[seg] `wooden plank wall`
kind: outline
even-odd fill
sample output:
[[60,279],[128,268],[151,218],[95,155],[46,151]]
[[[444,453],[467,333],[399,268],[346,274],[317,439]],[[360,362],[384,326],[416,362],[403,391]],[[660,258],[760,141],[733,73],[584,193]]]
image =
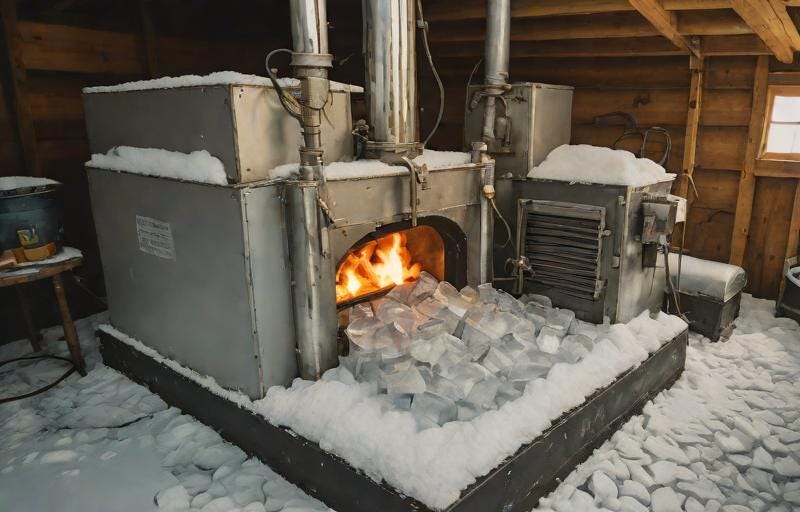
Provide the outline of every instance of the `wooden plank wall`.
[[[567,58],[513,58],[510,67],[511,81],[532,81],[575,86],[572,119],[572,142],[610,146],[622,130],[617,126],[596,126],[593,121],[597,115],[616,110],[629,112],[635,116],[641,126],[661,126],[669,130],[673,144],[667,167],[672,173],[681,171],[691,78],[688,56],[637,57]],[[740,174],[744,166],[756,56],[721,57],[706,58],[703,94],[694,178],[699,195],[694,201],[690,212],[685,245],[691,254],[702,258],[725,262],[729,261]],[[798,179],[757,177],[753,209],[753,218],[743,264],[749,275],[749,291],[758,297],[776,298],[781,280],[780,275],[790,236],[791,215]],[[466,82],[478,58],[451,57],[440,55],[435,57],[447,91],[446,108],[441,128],[429,145],[434,148],[454,150],[461,149]],[[430,72],[421,63],[422,131],[426,134],[438,106],[438,98]],[[482,69],[478,69],[473,82],[482,81]],[[654,145],[652,157],[663,149]]]

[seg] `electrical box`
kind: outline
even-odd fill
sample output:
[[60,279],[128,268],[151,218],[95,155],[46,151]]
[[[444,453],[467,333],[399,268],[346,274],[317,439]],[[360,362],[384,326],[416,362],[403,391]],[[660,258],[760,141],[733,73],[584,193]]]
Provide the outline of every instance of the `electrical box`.
[[[505,139],[506,149],[490,153],[496,161],[496,172],[499,177],[510,174],[515,178],[525,178],[531,168],[542,162],[552,149],[564,144],[569,144],[571,135],[571,118],[573,87],[535,83],[517,83],[511,85],[511,89],[496,100],[497,109],[495,130],[499,138]],[[485,97],[472,106],[475,93],[481,91],[482,85],[473,85],[468,88],[465,112],[465,131],[464,148],[469,151],[473,142],[482,140]]]

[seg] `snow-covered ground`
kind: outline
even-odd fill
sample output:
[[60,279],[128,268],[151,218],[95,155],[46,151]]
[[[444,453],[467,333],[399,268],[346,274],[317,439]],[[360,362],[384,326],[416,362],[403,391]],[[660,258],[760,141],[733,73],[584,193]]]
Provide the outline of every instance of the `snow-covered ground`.
[[[578,511],[603,509],[626,511],[779,511],[800,510],[800,351],[800,328],[792,321],[772,317],[773,303],[745,297],[736,330],[729,342],[713,344],[692,334],[685,374],[671,390],[664,392],[583,464],[536,510]],[[0,406],[0,510],[29,511],[201,510],[218,512],[235,510],[296,512],[328,509],[228,443],[209,428],[163,403],[158,397],[101,364],[92,327],[107,320],[101,316],[77,322],[91,372],[85,377],[71,376],[57,388],[39,396]],[[44,361],[0,368],[0,394],[7,397],[41,385],[60,375],[63,363]],[[0,347],[0,360],[22,355],[30,349],[25,341]],[[61,329],[46,331],[46,346],[55,353],[66,354],[65,342],[56,341]]]

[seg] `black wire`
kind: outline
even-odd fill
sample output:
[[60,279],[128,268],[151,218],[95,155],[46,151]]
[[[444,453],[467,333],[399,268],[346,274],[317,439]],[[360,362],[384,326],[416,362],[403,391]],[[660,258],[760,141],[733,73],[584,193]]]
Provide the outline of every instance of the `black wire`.
[[45,386],[28,393],[21,395],[4,398],[0,398],[0,404],[7,403],[31,397],[44,392],[56,386],[77,370],[77,368],[72,360],[64,357],[45,354],[40,355],[28,356],[10,359],[0,362],[0,367],[10,363],[27,360],[48,359],[52,359],[64,361],[70,363],[70,368],[55,381]]
[[437,130],[443,117],[443,114],[445,102],[445,94],[444,87],[433,61],[430,49],[427,35],[428,31],[428,27],[424,20],[422,5],[421,0],[417,0],[417,6],[419,14],[419,18],[422,25],[423,44],[427,58],[436,82],[439,90],[439,109],[436,121],[434,125],[423,144],[426,145],[433,136]]
[[265,59],[265,64],[267,73],[278,95],[281,104],[288,113],[302,124],[302,116],[291,108],[286,99],[282,88],[279,84],[277,78],[271,70],[269,63],[272,56],[278,53],[287,53],[292,54],[292,51],[288,49],[283,48],[274,50],[268,53]]

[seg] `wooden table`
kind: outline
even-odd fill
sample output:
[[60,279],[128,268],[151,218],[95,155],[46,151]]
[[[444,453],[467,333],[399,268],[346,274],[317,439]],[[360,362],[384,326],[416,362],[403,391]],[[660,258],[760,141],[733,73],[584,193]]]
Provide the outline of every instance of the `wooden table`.
[[29,305],[21,285],[49,278],[52,282],[66,340],[72,361],[81,375],[86,375],[85,363],[81,351],[78,336],[69,309],[65,293],[61,274],[81,265],[83,261],[82,257],[75,257],[50,263],[45,260],[40,264],[18,267],[0,273],[0,287],[15,286],[20,300],[21,307],[28,332],[28,336],[33,350],[37,352],[41,350],[41,336],[33,321]]

